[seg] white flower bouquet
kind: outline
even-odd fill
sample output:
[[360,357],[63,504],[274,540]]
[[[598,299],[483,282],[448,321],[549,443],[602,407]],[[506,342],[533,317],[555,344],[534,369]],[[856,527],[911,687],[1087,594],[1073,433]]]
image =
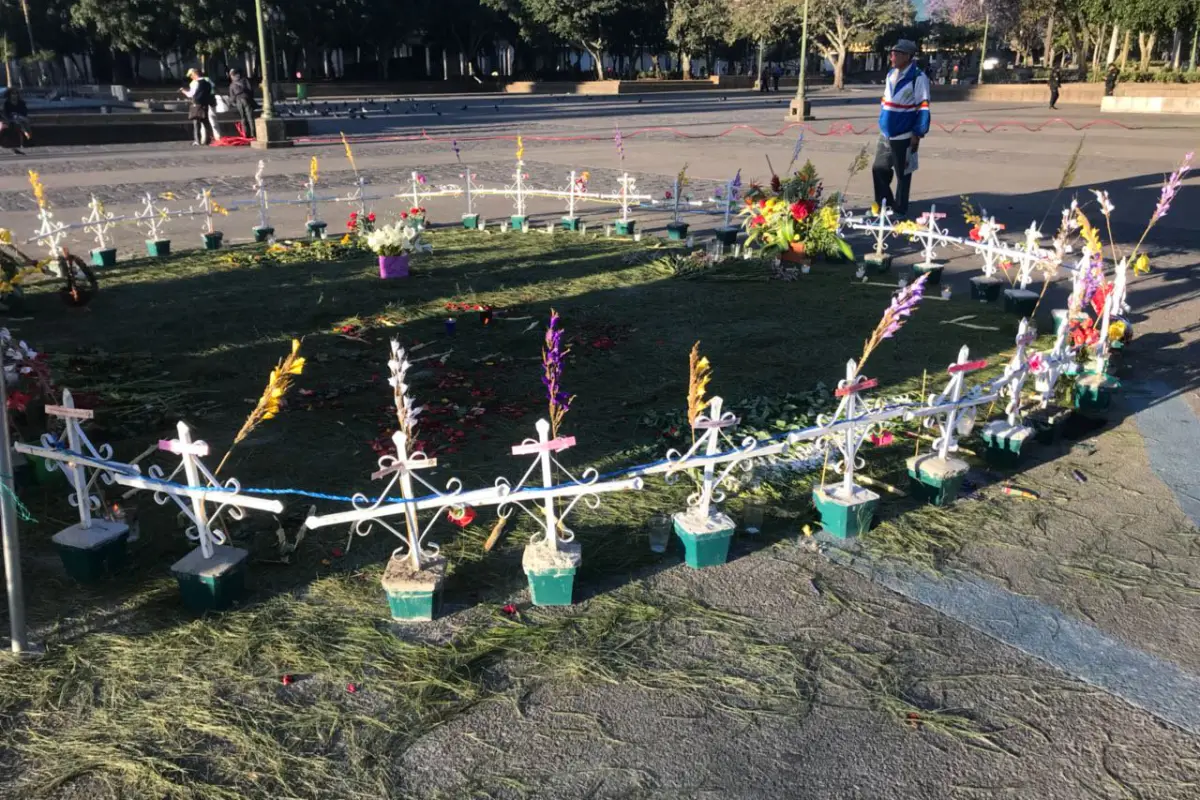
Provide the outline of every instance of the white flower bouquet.
[[402,223],[396,223],[389,225],[383,226],[368,234],[366,240],[368,248],[374,253],[380,256],[393,257],[413,253],[425,253],[432,252],[432,247],[421,240],[422,232],[413,226]]

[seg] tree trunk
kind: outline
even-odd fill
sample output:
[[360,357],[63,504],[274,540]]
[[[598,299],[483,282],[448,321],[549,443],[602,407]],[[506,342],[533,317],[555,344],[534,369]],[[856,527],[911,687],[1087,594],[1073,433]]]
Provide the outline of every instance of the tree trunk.
[[1106,24],[1102,22],[1097,36],[1094,41],[1093,46],[1092,62],[1091,69],[1094,70],[1098,69],[1101,48],[1105,38]]
[[1139,69],[1146,72],[1149,68],[1151,59],[1156,39],[1156,34],[1152,33],[1147,37],[1140,31],[1138,35],[1139,51]]
[[691,54],[686,52],[681,52],[682,76],[683,80],[689,80],[691,76]]
[[1197,67],[1197,46],[1200,41],[1200,25],[1197,25],[1194,30],[1189,63],[1189,71],[1195,71]]
[[1176,27],[1173,32],[1172,55],[1172,69],[1178,71],[1181,65],[1183,36],[1180,28]]
[[1122,47],[1119,60],[1119,65],[1122,70],[1127,66],[1129,52],[1131,45],[1131,31],[1126,28],[1124,35]]
[[1048,68],[1052,66],[1053,62],[1053,46],[1054,38],[1053,34],[1054,30],[1055,16],[1052,10],[1047,20],[1046,31],[1043,41],[1044,55],[1043,63]]
[[844,88],[844,77],[846,54],[846,50],[844,47],[838,49],[833,52],[834,79],[834,88],[840,90]]
[[1106,66],[1115,62],[1117,53],[1119,26],[1114,24],[1112,31],[1105,62]]

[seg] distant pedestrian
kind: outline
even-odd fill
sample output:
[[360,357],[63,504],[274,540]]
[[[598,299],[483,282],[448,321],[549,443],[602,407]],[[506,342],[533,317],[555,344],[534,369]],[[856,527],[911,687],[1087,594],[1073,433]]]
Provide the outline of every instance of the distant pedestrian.
[[783,71],[781,66],[777,65],[776,66],[773,71],[772,77],[773,91],[779,92],[780,86],[780,81]]
[[3,103],[0,107],[0,144],[11,149],[15,155],[24,155],[21,148],[24,140],[31,138],[31,132],[27,106],[19,90],[15,88],[7,89],[0,86],[0,92],[3,92]]
[[1061,77],[1060,69],[1056,67],[1051,70],[1048,83],[1050,94],[1050,109],[1058,110],[1056,106],[1060,93]]
[[201,76],[197,69],[188,69],[187,76],[190,82],[187,89],[179,89],[181,93],[190,100],[188,119],[192,122],[194,139],[193,146],[198,146],[207,141],[211,141],[214,137],[209,115],[210,108],[216,103],[211,82]]
[[[914,61],[917,45],[909,40],[900,40],[891,48],[890,59],[892,68],[886,79],[879,120],[880,135],[872,169],[876,204],[885,202],[899,215],[907,214],[912,170],[915,166],[915,157],[921,140],[928,132],[930,125],[930,81]],[[891,186],[893,173],[898,181],[894,195]]]
[[1105,79],[1105,96],[1113,96],[1118,81],[1119,71],[1115,63],[1110,63],[1108,67]]
[[768,93],[770,88],[769,79],[769,67],[764,66],[760,72],[759,79],[759,93]]
[[255,139],[254,114],[256,107],[254,97],[253,88],[249,82],[238,69],[231,69],[229,73],[230,77],[230,84],[228,92],[230,103],[238,113],[243,129],[243,137],[251,139]]

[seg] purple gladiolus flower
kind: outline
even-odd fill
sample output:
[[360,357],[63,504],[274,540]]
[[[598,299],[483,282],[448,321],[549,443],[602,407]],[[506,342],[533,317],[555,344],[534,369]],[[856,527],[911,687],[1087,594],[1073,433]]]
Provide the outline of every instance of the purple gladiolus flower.
[[906,319],[916,308],[923,296],[924,286],[929,274],[923,274],[917,280],[894,295],[890,306],[885,313],[883,328],[880,338],[884,339],[891,338],[901,327]]
[[1180,165],[1169,177],[1161,189],[1160,198],[1151,219],[1151,224],[1167,214],[1171,203],[1181,187],[1183,178],[1191,170],[1191,161],[1195,152],[1188,152]]
[[558,327],[560,317],[553,309],[545,335],[542,360],[544,369],[542,381],[547,393],[552,436],[557,437],[559,425],[569,409],[574,397],[562,389],[561,382],[564,358],[570,351],[569,347],[564,348],[562,340],[563,330]]
[[618,125],[615,129],[614,140],[619,157],[622,162],[624,158],[623,139]]

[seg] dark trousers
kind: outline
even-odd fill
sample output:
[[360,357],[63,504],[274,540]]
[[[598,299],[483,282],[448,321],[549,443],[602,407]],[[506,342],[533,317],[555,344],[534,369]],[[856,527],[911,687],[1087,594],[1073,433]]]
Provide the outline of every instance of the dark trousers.
[[1060,93],[1058,87],[1050,88],[1050,107],[1052,108],[1056,107],[1057,102]]
[[[204,119],[193,119],[194,143],[201,144],[207,142],[213,142],[215,138],[213,130],[209,121],[206,116]],[[202,134],[207,134],[207,139],[202,138]]]
[[238,100],[236,105],[243,128],[243,133],[246,138],[255,139],[254,111],[253,106],[248,102],[244,100]]
[[[907,161],[911,139],[890,140],[881,136],[878,141],[875,157],[872,168],[875,202],[882,205],[885,200],[888,207],[898,214],[906,214],[908,209],[911,174],[906,174]],[[890,184],[894,173],[897,183],[894,195]]]

